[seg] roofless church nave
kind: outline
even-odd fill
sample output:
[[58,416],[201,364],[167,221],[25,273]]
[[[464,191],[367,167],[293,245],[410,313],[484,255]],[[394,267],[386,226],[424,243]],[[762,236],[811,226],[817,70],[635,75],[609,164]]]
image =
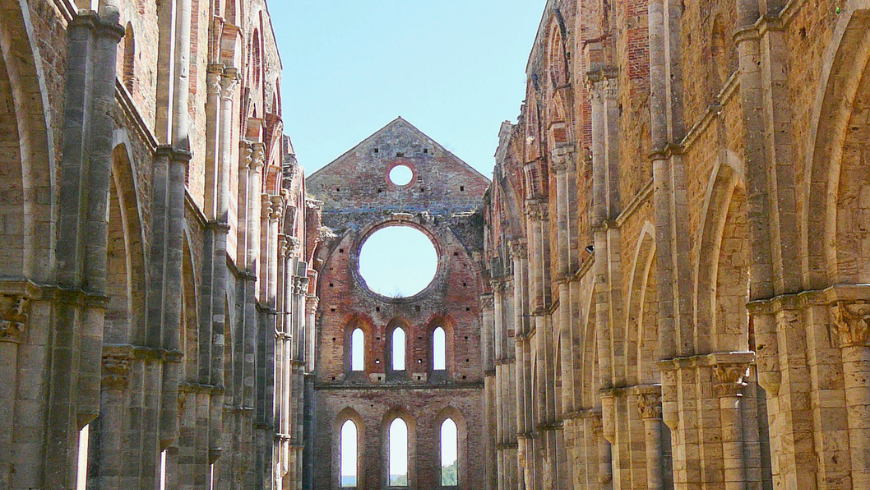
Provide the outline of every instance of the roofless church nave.
[[[870,199],[870,167],[865,159],[870,101],[870,0],[547,0],[526,70],[527,90],[517,121],[502,124],[491,182],[401,117],[306,179],[282,124],[281,64],[266,0],[0,0],[0,270],[0,489],[163,489],[762,490],[856,490],[870,488]],[[411,266],[430,264],[415,290],[382,289],[366,265],[367,243],[397,230],[419,237],[418,243],[387,237],[386,269],[413,251]]]

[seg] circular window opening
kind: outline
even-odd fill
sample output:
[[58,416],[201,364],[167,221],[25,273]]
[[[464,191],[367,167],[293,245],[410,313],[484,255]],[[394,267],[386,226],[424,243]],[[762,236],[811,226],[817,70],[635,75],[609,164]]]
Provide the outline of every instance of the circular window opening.
[[417,229],[407,226],[391,226],[377,231],[368,237],[362,246],[359,259],[360,273],[369,289],[379,294],[395,298],[410,297],[422,291],[431,283],[436,273],[438,262],[437,252],[429,237]]
[[399,186],[403,186],[408,185],[411,181],[413,177],[413,172],[408,166],[404,165],[397,165],[390,170],[389,177],[390,181],[395,185]]

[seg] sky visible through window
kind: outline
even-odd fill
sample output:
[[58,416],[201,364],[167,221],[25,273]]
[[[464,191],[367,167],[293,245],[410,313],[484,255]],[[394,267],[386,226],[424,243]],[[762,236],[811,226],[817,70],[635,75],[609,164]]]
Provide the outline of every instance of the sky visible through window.
[[360,272],[370,289],[380,294],[391,297],[410,297],[425,289],[432,280],[437,269],[438,259],[434,246],[427,236],[414,228],[403,226],[393,226],[378,230],[364,242],[360,255]]
[[542,0],[441,0],[435,1],[373,0],[287,1],[270,2],[270,11],[281,56],[283,71],[281,95],[285,132],[292,137],[297,156],[309,176],[400,115],[484,174],[491,176],[500,125],[505,120],[515,121],[525,96],[526,80],[525,69],[546,1]]

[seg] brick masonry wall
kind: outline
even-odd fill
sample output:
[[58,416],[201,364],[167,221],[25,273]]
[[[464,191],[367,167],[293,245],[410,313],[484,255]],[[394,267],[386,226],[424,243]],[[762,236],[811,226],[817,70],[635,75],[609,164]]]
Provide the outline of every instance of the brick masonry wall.
[[[323,261],[318,280],[320,293],[315,404],[315,468],[317,489],[335,488],[337,443],[330,444],[344,420],[335,420],[352,410],[366,426],[363,441],[366,457],[363,471],[369,488],[376,488],[387,460],[376,452],[395,411],[403,413],[417,440],[412,452],[411,488],[428,489],[437,487],[437,415],[449,407],[458,426],[468,425],[460,467],[461,488],[482,489],[482,390],[483,370],[480,354],[479,296],[484,289],[475,257],[482,249],[482,218],[478,209],[489,181],[402,119],[398,119],[308,179],[308,187],[315,198],[323,202],[323,222],[336,236],[317,258]],[[388,298],[369,291],[358,274],[359,249],[369,235],[381,227],[401,222],[421,230],[433,240],[440,260],[435,279],[423,292],[408,298]],[[389,336],[398,321],[406,330],[406,372],[389,371]],[[352,329],[361,327],[365,335],[365,372],[350,372],[347,356]],[[447,333],[447,371],[439,372],[432,370],[432,331],[440,325]],[[414,177],[407,186],[395,186],[389,179],[389,170],[400,163],[413,169]]]

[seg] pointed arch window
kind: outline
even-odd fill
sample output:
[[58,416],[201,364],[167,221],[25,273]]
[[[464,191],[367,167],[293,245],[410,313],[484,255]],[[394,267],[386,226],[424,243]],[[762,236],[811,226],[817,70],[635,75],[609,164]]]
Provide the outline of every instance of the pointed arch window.
[[446,364],[446,333],[442,327],[437,327],[433,332],[432,340],[433,350],[433,370],[438,371],[447,369]]
[[361,328],[356,328],[351,335],[351,371],[364,371],[364,361],[365,351],[364,334]]
[[440,434],[441,474],[440,481],[442,487],[450,487],[457,486],[459,481],[458,468],[458,435],[456,423],[452,419],[448,418],[441,424]]
[[389,432],[389,480],[388,485],[391,487],[408,487],[408,426],[402,418],[397,418],[390,423]]
[[398,327],[393,330],[392,337],[392,371],[403,371],[406,369],[405,364],[406,342],[406,335],[404,329]]
[[358,432],[356,424],[352,420],[347,420],[342,426],[341,430],[340,447],[340,486],[343,488],[357,488],[358,474]]

